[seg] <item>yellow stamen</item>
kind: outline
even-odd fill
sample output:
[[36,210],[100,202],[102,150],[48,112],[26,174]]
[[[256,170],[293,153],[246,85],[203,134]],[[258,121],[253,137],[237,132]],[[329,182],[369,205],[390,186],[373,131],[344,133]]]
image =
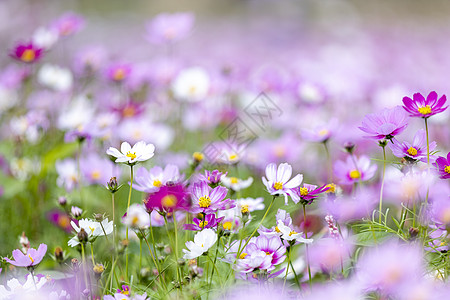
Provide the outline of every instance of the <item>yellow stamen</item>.
[[91,233],[93,233],[95,229],[96,228],[93,228],[89,226],[89,228],[91,231]]
[[426,115],[431,113],[432,111],[429,105],[424,106],[426,107],[420,107],[418,108],[418,112],[422,114],[422,115]]
[[119,81],[123,80],[126,76],[126,75],[125,71],[121,68],[120,68],[116,70],[115,71],[113,74],[113,78],[115,81]]
[[137,224],[139,220],[140,219],[136,216],[135,215],[132,219],[132,222],[131,222],[133,226]]
[[229,156],[229,160],[232,161],[237,160],[238,159],[238,155],[237,154],[233,154]]
[[318,132],[319,136],[325,136],[329,134],[329,131],[327,129],[323,129]]
[[202,221],[199,223],[199,227],[202,228],[203,228],[208,225],[208,221]]
[[281,145],[276,145],[274,151],[275,156],[278,157],[282,157],[284,156],[286,152],[285,148]]
[[241,259],[243,259],[249,254],[245,253],[240,253],[242,254],[238,257]]
[[30,259],[32,263],[34,263],[34,259],[32,258],[30,254],[28,254],[28,256]]
[[234,177],[231,177],[230,180],[232,184],[234,184],[238,183],[238,178]]
[[177,203],[177,198],[173,195],[167,195],[162,198],[161,203],[163,207],[170,208],[174,207]]
[[122,112],[122,116],[125,117],[131,117],[135,116],[136,112],[136,109],[132,106],[128,106],[124,108]]
[[128,151],[126,155],[128,157],[132,159],[132,160],[136,158],[137,157],[135,152],[132,152]]
[[94,170],[91,174],[92,179],[97,180],[101,178],[101,172],[97,170]]
[[199,162],[203,160],[204,159],[204,155],[200,152],[194,152],[193,155],[194,160]]
[[59,216],[57,221],[59,226],[63,227],[64,228],[68,227],[70,223],[70,219],[66,216],[62,215],[63,216]]
[[355,170],[351,170],[349,173],[350,178],[355,179],[359,179],[361,176],[360,172],[358,170],[354,169]]
[[300,194],[301,196],[305,196],[308,195],[309,192],[307,188],[305,187],[301,187],[300,190]]
[[450,174],[450,164],[449,166],[445,166],[444,171],[449,174]]
[[241,213],[246,214],[244,213],[249,213],[249,205],[242,205],[241,208]]
[[280,190],[283,188],[283,183],[279,182],[275,182],[273,186],[275,188],[273,189]]
[[298,233],[295,231],[291,231],[289,234],[289,236],[293,236],[291,235],[296,234]]
[[34,60],[36,56],[36,54],[34,50],[32,49],[27,49],[25,50],[24,50],[20,58],[22,61],[26,62],[30,62]]
[[223,223],[223,229],[226,230],[231,230],[232,228],[232,223],[230,221],[226,221],[228,222]]
[[281,232],[278,227],[277,225],[275,228],[275,230],[278,234],[279,233]]
[[206,196],[200,197],[199,202],[199,206],[202,208],[207,208],[211,205],[211,201],[210,197],[205,195]]
[[337,186],[333,183],[329,183],[331,184],[327,184],[326,187],[330,188],[327,190],[326,189],[326,193],[335,193],[336,191]]
[[271,255],[271,253],[267,251],[266,254],[267,255]]
[[159,180],[157,179],[153,181],[153,186],[157,187],[161,187],[162,186],[162,182]]
[[416,148],[412,147],[410,147],[407,151],[410,155],[414,156],[417,155],[418,152]]

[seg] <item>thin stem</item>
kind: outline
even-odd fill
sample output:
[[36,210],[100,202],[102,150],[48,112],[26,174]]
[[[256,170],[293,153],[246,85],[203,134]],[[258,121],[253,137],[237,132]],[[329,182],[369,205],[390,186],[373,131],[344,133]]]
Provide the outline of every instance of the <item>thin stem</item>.
[[141,273],[140,274],[142,267],[142,237],[140,240],[139,247],[140,245],[139,261],[139,277]]
[[91,241],[90,245],[91,253],[91,257],[93,266],[95,266],[94,256],[93,249],[93,244]]
[[[430,168],[430,160],[429,155],[430,157],[429,137],[429,134],[427,118],[424,119],[425,123],[426,134],[427,148],[427,162],[428,172]],[[427,188],[427,190],[425,204],[425,209],[428,205],[429,189],[429,185]]]
[[[306,260],[308,273],[309,279],[309,283],[311,290],[312,288],[312,281],[310,265],[309,260],[309,251],[308,244],[305,244],[306,254]],[[306,224],[306,207],[307,206],[303,205],[303,210],[304,224]],[[304,226],[305,239],[308,239],[308,234],[306,226]]]
[[[155,253],[155,255],[152,251],[149,243],[143,231],[140,228],[140,232],[143,238],[147,245],[152,258],[153,262],[154,263],[156,268],[158,271],[159,279],[162,285],[165,287],[167,293],[167,288],[164,281],[163,281],[160,267],[155,258],[156,252]],[[155,251],[155,249],[153,250]]]
[[278,195],[274,195],[272,200],[263,217],[258,225],[254,230],[250,236],[248,238],[246,242],[242,248],[242,249],[238,249],[237,256],[236,254],[236,259],[239,258],[240,255],[243,248],[244,250],[250,240],[254,235],[263,222],[271,208],[277,196]]
[[81,243],[82,255],[83,274],[84,274],[85,287],[87,290],[88,286],[88,282],[86,270],[86,263],[85,254],[84,243]]
[[283,288],[283,294],[284,292],[284,288],[285,286],[288,273],[291,260],[290,259],[291,245],[289,248],[288,246],[287,252],[288,264],[287,262],[286,272],[284,277]]
[[[177,224],[176,219],[175,212],[173,212],[173,217],[175,236],[175,254],[177,273],[177,280],[179,281],[181,280],[182,276],[182,271],[181,273],[180,267],[178,263],[178,239],[177,228]],[[180,290],[182,290],[182,286],[180,281],[179,284],[180,282]]]
[[331,157],[328,146],[328,140],[326,141],[324,141],[323,144],[326,152],[328,168],[328,177],[329,183],[332,183],[333,181],[333,171]]
[[382,145],[383,155],[383,166],[382,181],[380,191],[379,210],[379,223],[381,224],[382,205],[383,197],[384,182],[385,178],[386,162],[386,153],[385,149],[386,145]]
[[31,267],[30,272],[33,282],[35,289],[36,291],[37,289],[37,287],[34,276],[34,272],[33,267]]
[[[131,175],[130,182],[130,186],[127,205],[127,209],[126,211],[128,215],[128,213],[129,208],[131,199],[133,180],[133,165],[130,165],[130,171]],[[129,244],[126,249],[126,268],[125,273],[126,271],[126,278],[128,281],[128,262]],[[127,224],[126,229],[126,239],[128,243],[129,239],[128,241],[129,234],[129,229]]]
[[[116,237],[115,218],[115,193],[112,193],[112,210],[113,228],[113,252],[111,258],[111,265],[112,267],[111,271],[114,275],[115,271],[115,264],[116,246]],[[115,276],[111,276],[111,281],[110,286],[112,290],[113,281],[113,277]]]

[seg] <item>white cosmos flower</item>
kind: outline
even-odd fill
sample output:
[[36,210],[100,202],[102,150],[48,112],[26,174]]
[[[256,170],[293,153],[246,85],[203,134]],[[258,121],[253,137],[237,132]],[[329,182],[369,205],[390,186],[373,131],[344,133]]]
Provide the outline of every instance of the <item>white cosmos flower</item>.
[[220,178],[222,179],[221,180],[224,185],[225,186],[235,191],[239,191],[243,189],[248,188],[253,182],[253,178],[251,177],[247,178],[249,179],[244,180],[234,177],[228,177],[224,176]]
[[217,235],[215,231],[209,228],[201,231],[197,233],[194,237],[194,242],[190,241],[186,242],[186,246],[189,250],[183,249],[182,251],[186,254],[182,257],[185,259],[192,259],[196,258],[200,256],[211,248],[217,240]]
[[310,244],[313,242],[313,239],[307,239],[303,238],[302,233],[297,233],[296,231],[289,227],[284,224],[282,220],[278,220],[277,225],[278,230],[282,233],[282,234],[281,238],[287,241],[295,241]]
[[0,299],[16,299],[20,296],[26,295],[30,293],[34,293],[38,290],[49,281],[44,277],[39,278],[35,275],[34,278],[36,285],[33,282],[33,278],[29,274],[26,281],[22,284],[15,278],[11,279],[6,282],[6,287],[0,284]]
[[210,79],[208,73],[202,68],[198,67],[194,67],[181,71],[175,79],[172,85],[172,89],[175,97],[182,100],[193,102],[199,101],[203,99],[207,96],[209,90],[210,84]]
[[236,205],[241,212],[242,208],[246,207],[249,212],[252,212],[258,210],[263,210],[265,207],[264,202],[264,198],[260,197],[256,198],[252,198],[248,197],[249,198],[244,198],[236,199],[235,204],[236,202]]
[[129,207],[127,214],[123,219],[122,222],[126,225],[132,228],[137,228],[139,229],[148,228],[150,224],[150,217],[149,215],[142,205],[138,204],[134,204]]
[[[99,236],[108,235],[112,233],[113,229],[113,222],[108,222],[108,218],[105,218],[101,223],[99,222],[87,219],[80,219],[78,226],[72,221],[71,222],[72,227],[76,232],[78,234],[82,228],[88,235],[88,240]],[[67,242],[69,246],[74,247],[81,243],[80,242],[77,235]]]
[[57,32],[53,30],[44,27],[40,27],[34,31],[32,38],[33,44],[35,44],[39,47],[47,49],[51,48],[57,41],[59,36]]
[[45,64],[40,69],[37,75],[38,82],[42,84],[57,91],[65,91],[69,90],[72,86],[73,80],[72,72],[68,69],[63,68],[55,65]]
[[106,153],[117,158],[114,162],[120,163],[124,162],[130,164],[134,164],[138,162],[145,161],[153,157],[155,148],[154,144],[147,144],[141,140],[132,147],[130,145],[128,142],[123,142],[121,145],[121,151],[117,150],[116,148],[110,147]]

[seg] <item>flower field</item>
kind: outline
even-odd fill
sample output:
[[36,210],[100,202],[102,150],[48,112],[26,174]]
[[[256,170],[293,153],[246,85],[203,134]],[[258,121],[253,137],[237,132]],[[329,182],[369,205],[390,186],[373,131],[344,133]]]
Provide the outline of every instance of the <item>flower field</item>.
[[441,300],[450,298],[450,110],[447,98],[449,59],[446,35],[450,24],[443,17],[450,6],[436,2],[436,10],[418,1],[408,7],[386,1],[376,5],[354,1],[233,1],[213,4],[198,0],[189,4],[137,1],[126,6],[119,1],[46,3],[47,11],[39,10],[36,2],[20,0],[0,3],[0,35],[2,41],[0,63],[0,299],[98,300],[169,299]]

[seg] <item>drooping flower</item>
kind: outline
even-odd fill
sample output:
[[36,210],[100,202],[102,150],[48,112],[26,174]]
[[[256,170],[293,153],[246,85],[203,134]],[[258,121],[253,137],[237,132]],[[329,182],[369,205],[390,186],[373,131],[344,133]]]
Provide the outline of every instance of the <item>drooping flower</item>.
[[356,182],[370,180],[374,176],[377,169],[377,165],[371,165],[370,159],[366,156],[361,156],[358,160],[355,156],[356,166],[355,163],[349,155],[345,162],[340,160],[336,161],[333,169],[335,174],[339,179],[342,184],[352,184]]
[[450,178],[450,151],[445,159],[445,157],[439,157],[436,159],[436,163],[435,163],[438,174],[441,179],[446,179]]
[[3,259],[9,263],[15,266],[20,267],[30,267],[35,266],[41,262],[47,251],[47,245],[45,244],[40,244],[37,250],[33,248],[29,248],[26,254],[24,254],[21,250],[17,249],[13,250],[12,253],[14,260],[10,260],[10,259],[6,257]]
[[221,181],[223,184],[225,186],[232,189],[233,191],[237,191],[236,192],[249,187],[253,182],[253,178],[251,177],[248,178],[244,180],[236,177],[230,177],[224,176],[221,180]]
[[[411,161],[415,161],[419,160],[425,162],[427,161],[427,149],[426,134],[425,130],[421,129],[415,135],[412,143],[406,142],[401,143],[394,139],[393,143],[389,143],[389,146],[395,156],[400,158],[404,158]],[[430,153],[436,148],[436,142],[434,141],[429,144]],[[430,155],[430,159],[432,158]]]
[[208,214],[203,217],[205,218],[194,218],[193,220],[194,224],[184,224],[183,227],[185,230],[200,231],[207,228],[216,228],[219,223],[224,219],[224,217],[218,218],[216,218],[215,214]]
[[183,249],[182,251],[186,254],[182,257],[185,259],[193,259],[198,257],[209,250],[213,246],[217,240],[217,235],[215,231],[209,228],[207,228],[197,233],[194,237],[194,241],[190,241],[186,242],[186,246],[189,250]]
[[291,179],[292,171],[292,166],[286,163],[282,163],[276,168],[276,163],[272,163],[267,166],[265,171],[267,179],[264,177],[261,178],[268,191],[271,195],[285,195],[285,204],[287,205],[288,200],[288,196],[291,189],[298,187],[301,183],[303,179],[303,175],[298,174]]
[[10,53],[10,56],[15,59],[22,62],[27,63],[33,63],[37,61],[42,57],[44,50],[31,42],[29,43],[18,43]]
[[391,139],[395,136],[403,132],[406,128],[408,124],[408,116],[405,112],[399,105],[395,107],[390,109],[387,108],[378,113],[368,114],[365,116],[362,122],[362,126],[358,127],[359,129],[370,135],[364,137],[368,138],[380,140],[387,139]]
[[166,13],[162,13],[158,15],[153,19],[147,23],[146,27],[147,33],[147,40],[152,43],[157,44],[168,43],[177,41],[186,38],[190,32],[193,26],[195,20],[195,16],[192,13],[186,12],[182,13],[176,13],[170,14]]
[[228,191],[226,187],[218,186],[212,189],[206,182],[202,181],[198,183],[194,183],[192,190],[192,197],[193,203],[191,209],[191,213],[212,213],[221,210],[231,208],[235,206],[234,201],[230,199],[225,199]]
[[161,186],[159,190],[150,194],[144,202],[146,207],[147,211],[151,211],[154,209],[161,211],[167,211],[171,212],[177,210],[183,209],[184,210],[188,210],[190,206],[189,198],[184,186],[180,184],[175,184],[173,185],[165,185]]
[[150,216],[141,204],[132,204],[129,208],[126,214],[122,219],[123,224],[124,224],[132,228],[140,229],[144,229],[149,227],[150,225]]
[[325,185],[320,187],[318,187],[315,185],[308,184],[304,183],[303,187],[299,187],[293,188],[289,194],[294,202],[296,203],[300,202],[305,205],[307,204],[311,204],[319,195],[320,194],[325,192],[331,188]]
[[145,161],[153,157],[155,148],[153,144],[147,144],[141,140],[132,147],[130,145],[128,142],[123,142],[121,145],[121,151],[117,150],[116,148],[110,147],[106,153],[117,158],[115,161],[117,163],[125,163],[133,165],[139,162]]
[[[78,233],[83,229],[87,234],[89,242],[93,242],[97,237],[111,234],[113,230],[113,222],[108,222],[108,218],[105,218],[101,223],[99,222],[87,219],[81,219],[78,223],[78,227],[72,220],[71,224],[74,230]],[[68,243],[69,246],[74,247],[81,243],[79,239],[77,233]]]
[[433,91],[428,94],[426,100],[423,95],[419,93],[416,93],[413,95],[413,99],[406,97],[403,98],[403,104],[404,104],[403,108],[409,113],[411,117],[416,117],[427,118],[438,113],[442,112],[446,110],[448,106],[444,107],[446,100],[446,96],[442,95],[438,101],[438,97],[437,92]]
[[149,170],[142,167],[136,171],[135,179],[136,183],[132,187],[137,190],[148,193],[153,193],[159,190],[161,186],[165,185],[169,183],[176,183],[180,181],[181,177],[178,167],[171,164],[167,164],[163,171],[162,167],[156,166]]

